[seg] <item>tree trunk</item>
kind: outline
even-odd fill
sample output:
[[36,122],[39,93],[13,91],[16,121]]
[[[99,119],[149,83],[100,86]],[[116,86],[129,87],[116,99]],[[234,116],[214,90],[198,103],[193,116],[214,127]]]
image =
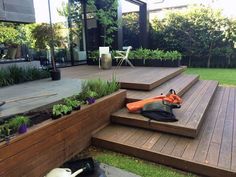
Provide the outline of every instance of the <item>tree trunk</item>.
[[212,51],[213,42],[211,42],[209,52],[207,63],[207,67],[210,68],[211,63]]

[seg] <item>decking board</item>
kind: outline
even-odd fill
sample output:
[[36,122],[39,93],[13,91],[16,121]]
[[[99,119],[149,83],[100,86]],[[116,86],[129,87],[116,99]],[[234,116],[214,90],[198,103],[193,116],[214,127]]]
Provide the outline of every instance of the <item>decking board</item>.
[[137,67],[133,68],[127,67],[122,67],[118,69],[117,70],[114,66],[112,69],[108,70],[103,70],[98,68],[98,66],[80,66],[71,68],[67,69],[67,68],[62,69],[62,77],[76,78],[85,79],[89,79],[100,78],[106,80],[111,80],[114,76],[121,85],[121,88],[129,89],[144,90],[151,90],[156,87],[178,75],[183,72],[186,68],[187,67],[170,68],[166,68],[160,67],[162,68],[154,67]]
[[198,75],[186,75],[182,74],[173,78],[159,86],[154,89],[150,91],[129,90],[127,92],[127,102],[131,102],[140,100],[148,98],[158,96],[156,95],[164,94],[168,93],[170,89],[174,89],[179,96],[181,96],[187,91],[198,81],[199,77]]
[[129,113],[126,108],[123,109],[111,115],[111,122],[118,123],[126,125],[130,125],[135,127],[139,127],[175,134],[192,137],[196,137],[198,133],[205,116],[204,115],[212,98],[217,87],[218,83],[214,81],[200,81],[194,85],[189,91],[191,94],[183,97],[184,102],[181,108],[173,111],[179,121],[175,122],[168,122],[150,121],[146,118],[139,114]]
[[[141,146],[136,146],[135,143],[129,143],[122,141],[117,142],[116,139],[107,139],[102,137],[107,133],[106,128],[93,136],[93,144],[95,145],[125,153],[156,162],[161,163],[185,170],[208,176],[223,176],[227,177],[236,175],[236,148],[233,144],[233,137],[234,127],[232,123],[235,122],[235,111],[233,111],[235,107],[236,88],[226,88],[220,87],[217,91],[206,115],[206,119],[197,138],[193,139],[163,133],[155,132],[151,130],[146,130],[119,125],[112,124],[107,127],[118,129],[122,127],[130,131],[134,129],[140,138],[145,132],[149,132],[148,137],[146,133],[145,143]],[[220,141],[215,142],[214,136],[221,136]],[[224,120],[223,124],[219,124],[219,119],[221,123],[222,115],[224,116],[223,120]],[[217,130],[223,129],[222,133],[218,133]],[[222,110],[226,107],[226,113]],[[214,125],[218,122],[218,126]]]

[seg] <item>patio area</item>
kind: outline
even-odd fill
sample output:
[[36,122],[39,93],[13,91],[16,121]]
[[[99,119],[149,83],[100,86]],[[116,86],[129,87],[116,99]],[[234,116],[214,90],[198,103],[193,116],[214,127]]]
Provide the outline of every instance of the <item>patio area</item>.
[[[98,108],[89,111],[85,109],[77,117],[74,113],[71,118],[62,119],[63,123],[51,120],[42,123],[40,126],[46,126],[47,130],[43,133],[39,133],[41,127],[32,128],[29,133],[34,135],[34,141],[29,140],[28,133],[20,138],[25,142],[24,145],[28,149],[16,148],[19,141],[13,140],[12,144],[8,145],[1,143],[0,152],[2,158],[0,162],[1,171],[0,176],[15,176],[18,169],[20,174],[25,174],[24,169],[32,165],[32,170],[25,176],[29,176],[46,173],[48,168],[52,168],[60,165],[77,153],[91,144],[97,146],[126,154],[194,173],[209,176],[234,176],[236,172],[236,143],[235,145],[236,133],[235,108],[236,88],[218,87],[218,82],[214,81],[199,81],[199,75],[190,75],[182,74],[186,67],[172,68],[138,67],[133,69],[129,67],[121,67],[120,69],[102,70],[95,66],[89,66],[85,65],[75,67],[62,69],[62,80],[52,82],[48,79],[21,84],[4,88],[1,89],[1,98],[5,100],[19,97],[24,97],[46,93],[55,93],[58,95],[33,99],[10,103],[1,107],[1,117],[34,109],[39,109],[44,106],[60,100],[79,92],[82,80],[97,78],[111,80],[114,75],[120,83],[122,88],[126,88],[127,92],[126,97],[122,91],[122,96],[117,96],[111,101],[105,103],[107,109],[102,109],[105,104],[101,104]],[[128,113],[124,106],[125,102],[129,102],[155,96],[169,91],[171,89],[175,89],[177,93],[183,98],[184,102],[181,109],[174,112],[179,121],[172,123],[150,121],[140,115]],[[92,125],[89,129],[92,133],[87,136],[82,138],[86,133],[82,132],[81,128],[88,127]],[[11,162],[11,159],[27,161],[27,165],[21,165]],[[34,152],[35,147],[40,154],[33,160],[29,154]],[[40,152],[41,147],[50,154],[50,159],[47,160],[45,154]],[[21,151],[27,152],[27,156],[22,155],[18,157]],[[94,125],[94,119],[99,117],[99,121]],[[66,138],[72,134],[73,138],[69,140]],[[54,128],[50,129],[49,124],[52,124]],[[48,144],[50,137],[53,141]],[[81,117],[81,122],[76,119]],[[60,133],[58,136],[53,131]],[[50,167],[45,165],[51,163]],[[122,97],[127,98],[122,101]],[[99,112],[104,110],[106,113]],[[44,164],[41,160],[45,160]]]

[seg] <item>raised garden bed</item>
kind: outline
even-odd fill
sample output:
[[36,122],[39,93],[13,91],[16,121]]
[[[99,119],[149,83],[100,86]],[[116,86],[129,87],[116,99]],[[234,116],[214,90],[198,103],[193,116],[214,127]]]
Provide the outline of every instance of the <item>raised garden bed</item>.
[[13,137],[7,145],[5,142],[0,143],[0,176],[28,176],[33,177],[42,176],[51,169],[59,166],[90,145],[92,133],[110,123],[109,115],[124,106],[126,91],[120,90],[112,94],[99,99],[94,104],[83,106],[80,111],[75,111],[68,115],[56,120],[49,119],[38,124],[30,128],[27,133]]

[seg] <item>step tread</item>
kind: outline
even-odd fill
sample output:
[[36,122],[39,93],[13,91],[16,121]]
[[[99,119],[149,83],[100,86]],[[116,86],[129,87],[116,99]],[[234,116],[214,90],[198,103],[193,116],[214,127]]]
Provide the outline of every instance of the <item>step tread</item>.
[[140,74],[140,71],[134,69],[131,76],[127,77],[127,75],[117,76],[118,81],[120,82],[121,88],[127,89],[142,90],[146,90],[148,91],[153,89],[159,86],[169,80],[177,76],[186,70],[186,67],[184,66],[176,68],[157,68],[153,70],[150,70],[150,68],[144,68]]
[[199,77],[199,75],[191,75],[181,74],[173,78],[159,86],[150,91],[145,91],[131,90],[127,90],[127,100],[128,102],[132,101],[141,100],[147,98],[153,97],[157,95],[160,95],[161,93],[166,94],[170,89],[174,89],[178,95],[182,96],[192,85],[198,81]]
[[129,113],[126,108],[124,108],[112,114],[111,118],[112,122],[127,125],[138,127],[166,132],[190,137],[196,137],[203,121],[205,113],[210,102],[216,90],[218,83],[217,81],[198,81],[183,97],[183,103],[181,109],[177,109],[173,110],[176,117],[179,121],[175,122],[162,122],[151,120],[151,121],[140,114]]

